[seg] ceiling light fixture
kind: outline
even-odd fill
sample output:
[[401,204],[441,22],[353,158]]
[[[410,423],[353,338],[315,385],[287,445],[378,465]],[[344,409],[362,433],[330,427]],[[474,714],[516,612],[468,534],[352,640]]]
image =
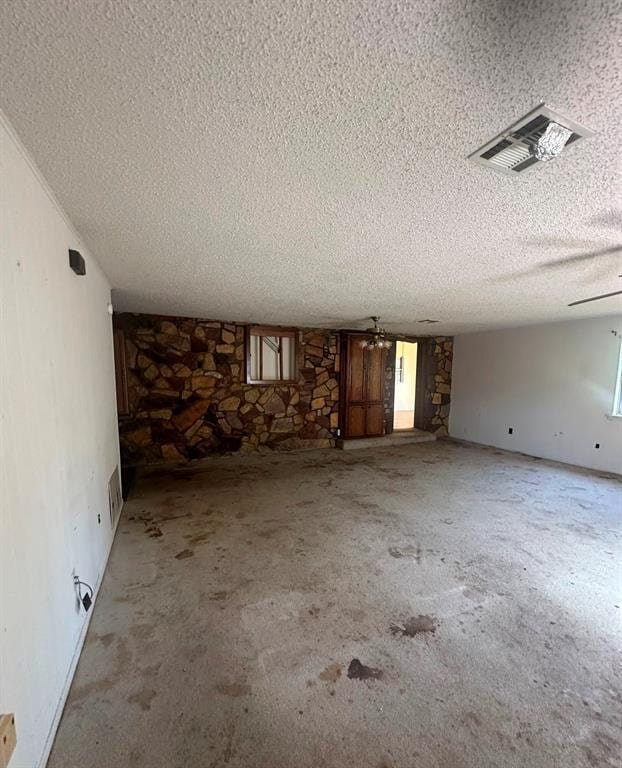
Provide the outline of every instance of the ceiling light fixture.
[[374,324],[372,328],[368,328],[366,331],[371,337],[361,341],[361,347],[368,350],[383,349],[389,349],[392,345],[392,341],[386,338],[386,331],[378,326],[379,316],[372,316],[371,318]]

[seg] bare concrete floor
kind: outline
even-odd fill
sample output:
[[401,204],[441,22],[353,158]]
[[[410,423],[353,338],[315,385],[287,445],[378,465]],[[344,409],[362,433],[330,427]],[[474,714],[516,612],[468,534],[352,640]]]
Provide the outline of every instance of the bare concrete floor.
[[126,506],[49,768],[343,768],[602,768],[622,765],[621,624],[621,553],[622,485],[619,479],[492,450],[443,441],[371,451],[309,453],[213,460],[199,468],[143,478]]

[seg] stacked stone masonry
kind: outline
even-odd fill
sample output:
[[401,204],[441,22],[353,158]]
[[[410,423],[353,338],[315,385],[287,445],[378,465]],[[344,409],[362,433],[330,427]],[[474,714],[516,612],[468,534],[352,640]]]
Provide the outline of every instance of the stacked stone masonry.
[[423,419],[423,429],[433,433],[440,437],[448,436],[453,352],[453,337],[437,337],[426,339],[424,348],[425,360],[424,364],[425,378],[425,399]]
[[298,381],[294,384],[255,385],[246,383],[245,362],[245,327],[239,324],[184,318],[124,314],[115,316],[115,326],[124,332],[129,415],[120,419],[122,457],[125,465],[196,459],[218,452],[255,451],[262,448],[280,450],[334,446],[338,425],[339,367],[338,335],[325,330],[305,329],[297,333]]

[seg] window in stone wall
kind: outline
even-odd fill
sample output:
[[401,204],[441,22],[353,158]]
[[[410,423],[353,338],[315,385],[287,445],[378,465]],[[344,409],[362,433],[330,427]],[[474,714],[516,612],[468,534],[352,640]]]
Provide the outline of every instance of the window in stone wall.
[[279,382],[295,383],[297,378],[296,359],[296,331],[292,329],[287,329],[275,327],[250,326],[247,333],[247,379],[248,383],[268,384]]

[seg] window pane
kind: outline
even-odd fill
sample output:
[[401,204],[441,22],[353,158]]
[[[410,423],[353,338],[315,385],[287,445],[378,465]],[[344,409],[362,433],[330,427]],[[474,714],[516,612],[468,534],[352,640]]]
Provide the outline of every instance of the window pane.
[[259,352],[261,340],[261,337],[252,335],[250,338],[250,376],[251,380],[260,380],[259,359]]
[[279,373],[279,338],[271,336],[261,337],[262,343],[262,372],[261,379],[266,380],[277,380],[280,378]]
[[283,359],[283,378],[286,380],[292,380],[296,379],[295,360],[295,339],[292,337],[285,337],[281,339]]

